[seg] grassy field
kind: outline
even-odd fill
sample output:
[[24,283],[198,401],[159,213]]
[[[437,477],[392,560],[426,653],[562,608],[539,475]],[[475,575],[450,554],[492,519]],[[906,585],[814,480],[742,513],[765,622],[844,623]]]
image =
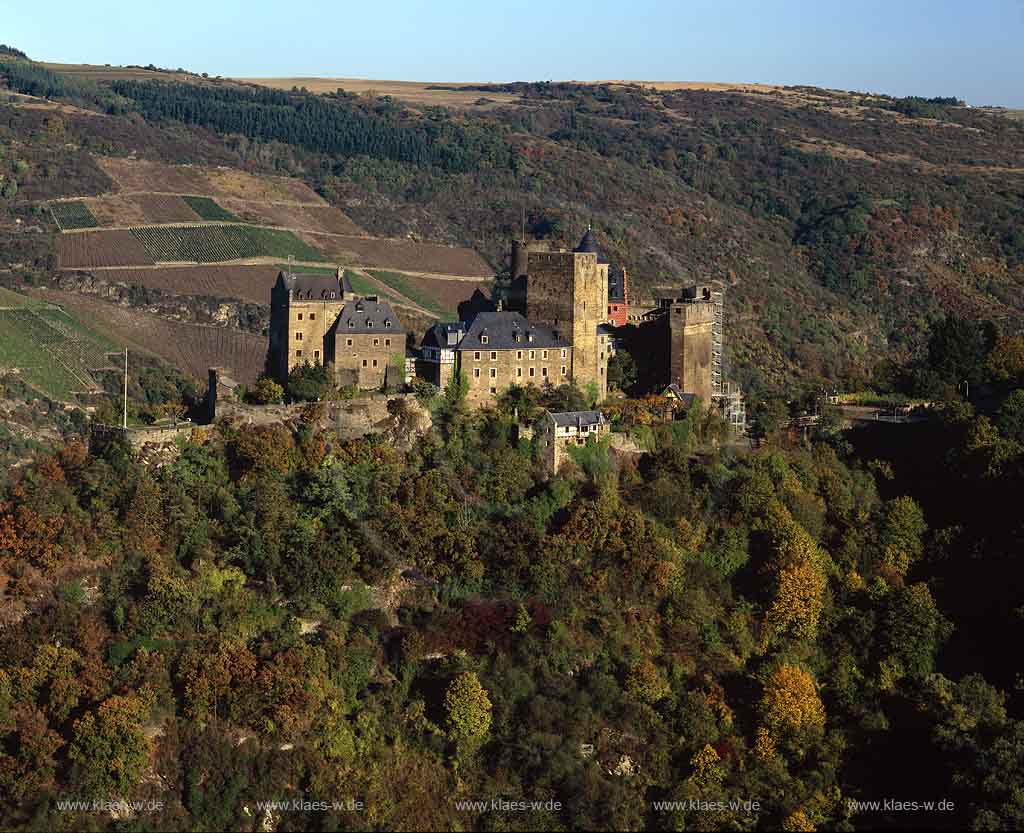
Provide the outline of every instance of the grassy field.
[[17,309],[35,306],[39,306],[40,302],[28,296],[0,287],[0,309]]
[[457,314],[457,310],[440,301],[417,285],[406,276],[400,273],[381,270],[367,270],[371,275],[424,308],[435,314],[440,318],[454,318]]
[[97,385],[90,372],[111,365],[108,354],[119,351],[117,344],[93,331],[62,309],[3,289],[0,297],[0,368],[15,370],[26,383],[50,398],[73,402],[75,393],[95,390]]
[[238,217],[223,208],[215,201],[212,198],[200,196],[184,196],[183,199],[190,208],[204,220],[217,221],[227,221],[231,222],[238,221]]
[[217,168],[207,166],[175,165],[147,160],[94,156],[96,163],[116,183],[121,193],[155,193],[208,196],[217,199],[235,199],[293,203],[314,206],[326,206],[325,201],[301,180],[288,177],[251,174],[237,169]]

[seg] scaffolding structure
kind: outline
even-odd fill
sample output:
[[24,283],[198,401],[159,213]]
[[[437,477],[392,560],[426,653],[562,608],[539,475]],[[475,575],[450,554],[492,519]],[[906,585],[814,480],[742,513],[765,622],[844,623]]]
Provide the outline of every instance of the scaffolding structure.
[[723,343],[724,321],[724,289],[716,287],[711,291],[711,300],[713,304],[714,314],[712,329],[712,359],[711,363],[712,387],[713,395],[720,395],[723,390]]
[[745,402],[739,385],[734,382],[726,380],[723,353],[724,329],[724,288],[719,285],[712,290],[711,299],[714,306],[714,314],[712,328],[712,362],[711,366],[713,399],[719,407],[723,417],[737,434],[746,434],[746,421]]

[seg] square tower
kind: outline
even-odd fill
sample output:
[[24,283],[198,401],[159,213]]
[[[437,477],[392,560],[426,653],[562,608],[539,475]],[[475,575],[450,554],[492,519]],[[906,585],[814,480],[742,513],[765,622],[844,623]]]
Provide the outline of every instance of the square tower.
[[669,349],[669,383],[677,385],[683,392],[698,395],[703,409],[710,408],[715,392],[713,351],[716,310],[710,287],[695,286],[686,288],[680,293],[681,297],[672,299],[661,299],[661,305],[667,309]]
[[607,320],[608,302],[608,262],[601,258],[592,231],[588,231],[574,252],[532,252],[528,253],[527,299],[527,317],[530,321],[545,325],[572,342],[572,379],[579,388],[585,391],[593,387],[599,402],[607,396],[607,366],[609,345],[598,329]]
[[271,292],[271,313],[269,331],[268,374],[283,382],[294,367],[304,364],[326,364],[328,360],[326,335],[352,296],[351,287],[339,268],[337,275],[280,273]]

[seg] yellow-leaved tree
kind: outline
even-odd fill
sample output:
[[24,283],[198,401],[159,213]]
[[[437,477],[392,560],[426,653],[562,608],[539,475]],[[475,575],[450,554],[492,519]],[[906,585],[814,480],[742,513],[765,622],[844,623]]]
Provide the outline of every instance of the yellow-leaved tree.
[[811,674],[795,665],[783,664],[771,676],[766,684],[760,705],[763,722],[773,740],[787,739],[797,741],[798,745],[805,739],[823,732],[826,718],[825,709],[818,694],[816,682]]
[[775,550],[772,566],[775,572],[775,596],[767,613],[766,640],[772,636],[787,634],[799,639],[815,639],[823,608],[827,583],[826,574],[830,560],[827,555],[781,503],[773,500],[767,515],[766,528]]
[[476,674],[472,672],[464,672],[455,678],[446,691],[444,700],[446,717],[450,736],[455,740],[480,741],[484,739],[490,730],[492,705],[487,692],[481,684]]

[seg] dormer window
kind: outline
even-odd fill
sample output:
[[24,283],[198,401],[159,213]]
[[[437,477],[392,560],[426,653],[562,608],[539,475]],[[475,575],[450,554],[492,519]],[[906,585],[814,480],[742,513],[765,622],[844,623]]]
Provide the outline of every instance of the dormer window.
[[481,335],[481,336],[480,340],[482,344],[487,344],[490,338],[486,335]]
[[519,342],[521,338],[520,334],[516,333],[515,335],[514,333],[514,340],[517,344]]
[[373,323],[372,319],[368,319],[367,318],[366,323],[367,328],[371,328],[373,327]]
[[355,326],[355,321],[351,319],[350,319],[348,323],[348,324],[350,328],[354,328]]
[[534,340],[534,335],[531,331],[531,333],[529,333],[527,337],[529,342],[533,342]]
[[389,328],[393,325],[392,324],[391,320],[385,320],[384,324],[385,328]]

